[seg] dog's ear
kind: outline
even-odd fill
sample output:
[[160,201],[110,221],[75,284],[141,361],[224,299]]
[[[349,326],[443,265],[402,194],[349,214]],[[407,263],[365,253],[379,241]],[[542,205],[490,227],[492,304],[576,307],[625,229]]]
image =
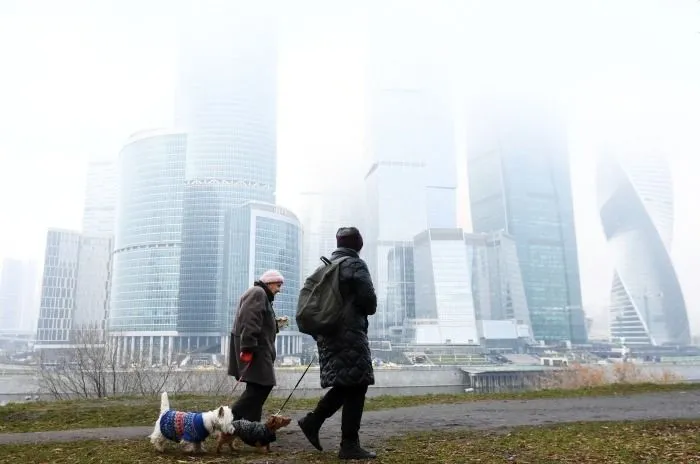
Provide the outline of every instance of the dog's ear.
[[219,418],[223,418],[224,416],[224,408],[223,406],[219,408],[218,415]]

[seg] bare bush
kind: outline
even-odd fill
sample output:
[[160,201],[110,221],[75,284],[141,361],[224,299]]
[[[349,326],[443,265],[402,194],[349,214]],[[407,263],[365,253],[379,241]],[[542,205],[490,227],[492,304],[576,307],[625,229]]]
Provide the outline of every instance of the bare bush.
[[665,384],[676,383],[682,381],[682,377],[667,369],[657,373],[633,363],[620,363],[612,366],[573,364],[569,367],[551,372],[542,377],[541,387],[545,389],[574,389],[595,387],[616,384],[637,384],[646,383]]
[[160,368],[153,368],[146,362],[131,363],[128,368],[119,367],[119,352],[117,344],[103,337],[102,330],[91,328],[73,330],[71,345],[61,350],[60,354],[52,353],[56,360],[50,362],[47,355],[43,351],[39,371],[39,382],[41,390],[47,393],[55,399],[86,398],[99,398],[118,395],[152,395],[160,393],[166,385],[172,389],[170,380],[174,369],[171,365]]

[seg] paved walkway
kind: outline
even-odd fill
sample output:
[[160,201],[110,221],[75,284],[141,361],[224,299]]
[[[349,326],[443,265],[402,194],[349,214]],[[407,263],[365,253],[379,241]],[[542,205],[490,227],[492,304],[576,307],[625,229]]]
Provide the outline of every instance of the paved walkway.
[[[482,401],[453,405],[434,405],[369,412],[364,415],[361,433],[363,441],[367,444],[406,432],[417,431],[445,430],[459,428],[488,429],[525,425],[539,425],[580,421],[632,420],[657,419],[700,419],[700,391],[696,391],[614,397],[527,400]],[[14,443],[36,443],[108,439],[145,439],[153,427],[123,427],[119,428],[85,429],[64,431],[9,434],[0,434],[0,445]],[[278,440],[288,449],[297,450],[310,449],[295,422],[279,433]],[[339,415],[326,422],[321,434],[322,443],[329,448],[337,446],[340,432],[340,419]]]

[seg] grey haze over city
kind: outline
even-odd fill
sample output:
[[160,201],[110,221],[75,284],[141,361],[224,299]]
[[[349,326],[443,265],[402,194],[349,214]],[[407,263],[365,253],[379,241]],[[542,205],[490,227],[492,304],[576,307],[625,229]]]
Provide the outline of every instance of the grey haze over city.
[[[114,180],[121,188],[148,184],[146,167],[137,164],[155,149],[135,147],[149,137],[183,147],[183,163],[160,171],[182,170],[185,186],[202,185],[216,177],[221,154],[211,154],[204,136],[237,124],[258,124],[262,156],[251,170],[273,173],[274,180],[245,200],[280,205],[281,211],[249,205],[244,219],[274,217],[280,227],[298,223],[299,247],[297,289],[308,273],[307,257],[318,249],[332,250],[334,229],[352,221],[362,228],[378,293],[390,309],[398,285],[377,274],[405,262],[382,263],[416,237],[411,262],[431,263],[434,279],[439,273],[437,257],[419,253],[419,234],[428,228],[463,228],[465,233],[486,231],[474,218],[488,222],[489,193],[475,191],[477,183],[495,178],[472,167],[496,145],[503,151],[503,172],[522,175],[513,185],[545,182],[528,176],[528,162],[555,154],[569,164],[564,171],[551,170],[557,205],[570,180],[582,310],[591,321],[588,336],[606,340],[611,306],[628,304],[644,312],[659,299],[659,309],[670,313],[685,305],[692,335],[700,336],[700,293],[695,270],[700,258],[700,216],[696,212],[700,163],[700,4],[692,0],[536,1],[387,0],[347,2],[312,0],[264,2],[227,1],[5,0],[0,3],[0,264],[18,260],[35,263],[26,272],[22,315],[0,313],[0,323],[36,331],[49,228],[82,232],[85,211],[128,197],[119,191],[112,196],[99,187],[110,183],[110,175],[87,174],[90,163],[133,159],[134,181]],[[194,270],[201,240],[214,240],[229,251],[214,279],[252,283],[237,266],[234,246],[240,238],[236,201],[211,214],[226,218],[226,232],[200,232],[196,222],[207,223],[202,190],[184,188],[180,268]],[[226,282],[203,318],[226,327],[220,313],[228,312],[240,285]],[[180,307],[195,315],[202,287],[179,271]],[[238,118],[216,120],[208,98],[237,102]],[[119,281],[119,230],[131,232],[117,205],[112,279]],[[232,56],[268,73],[260,79],[251,71],[239,80],[236,68],[220,58]],[[195,336],[217,338],[182,315],[168,314]],[[127,308],[121,287],[111,286],[106,319],[112,306]],[[416,270],[414,318],[426,302],[418,279],[425,266]],[[332,235],[306,250],[322,222]],[[428,165],[423,172],[386,173],[401,166]],[[621,304],[622,287],[641,300]],[[560,211],[541,210],[542,215],[566,222]],[[99,262],[100,241],[85,246]],[[415,208],[426,208],[428,218],[410,219]],[[395,220],[382,225],[381,214],[392,209]],[[388,319],[410,318],[404,306]],[[410,192],[427,189],[418,205]],[[294,355],[296,341],[291,339],[284,351]],[[533,195],[532,203],[549,197],[545,191]],[[124,238],[124,254],[137,245]],[[510,212],[518,208],[501,192]],[[518,215],[508,232],[517,236]],[[267,81],[277,95],[259,89]],[[226,190],[232,199],[246,194]],[[194,169],[194,150],[202,161]],[[390,338],[388,328],[375,337]],[[476,213],[477,203],[488,212]],[[155,129],[165,132],[134,134]]]

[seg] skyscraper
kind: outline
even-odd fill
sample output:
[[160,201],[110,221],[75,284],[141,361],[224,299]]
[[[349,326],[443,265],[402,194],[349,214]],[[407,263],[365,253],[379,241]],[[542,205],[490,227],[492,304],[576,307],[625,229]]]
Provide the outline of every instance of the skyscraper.
[[180,277],[180,257],[182,242],[182,227],[185,168],[186,135],[174,131],[156,130],[139,132],[130,138],[120,153],[119,162],[120,185],[117,206],[113,269],[108,328],[109,334],[119,346],[121,361],[139,359],[143,356],[150,356],[153,362],[171,361],[173,354],[189,344],[192,349],[218,342],[217,336],[182,340],[177,334],[178,301]]
[[73,319],[80,247],[80,233],[73,231],[54,229],[49,229],[47,236],[37,334],[35,347],[39,349],[66,347],[70,344],[73,325]]
[[230,332],[227,315],[231,310],[225,302],[224,261],[224,225],[226,213],[233,207],[251,201],[274,203],[276,186],[276,19],[269,2],[252,2],[216,0],[200,4],[183,19],[180,64],[180,80],[176,105],[176,125],[187,133],[185,177],[177,330],[181,337],[192,337],[192,343],[199,337],[224,336]]
[[96,329],[101,332],[105,330],[111,283],[112,259],[114,231],[116,216],[117,174],[117,162],[112,159],[93,161],[88,165],[83,216],[83,229],[80,241],[80,251],[75,299],[75,311],[73,315],[73,328]]
[[611,336],[613,340],[630,345],[688,345],[691,341],[688,317],[683,294],[670,256],[674,221],[673,189],[670,169],[667,160],[647,144],[632,144],[628,141],[624,146],[619,146],[600,157],[598,168],[598,202],[601,221],[614,263],[614,274],[611,292]]
[[471,269],[471,282],[474,298],[476,316],[478,320],[510,320],[531,330],[531,324],[515,240],[502,231],[492,233],[468,234],[464,235],[467,248],[467,254]]
[[[454,133],[450,89],[447,70],[448,60],[440,53],[443,49],[440,39],[423,27],[426,20],[425,11],[416,4],[416,10],[388,2],[375,2],[369,7],[370,33],[369,57],[367,67],[367,134],[369,161],[365,177],[367,197],[366,257],[378,293],[378,312],[370,328],[372,338],[388,339],[397,322],[395,314],[388,314],[388,255],[396,246],[412,241],[415,235],[429,228],[448,228],[456,226],[456,186]],[[390,23],[391,35],[386,32]]]
[[36,318],[39,304],[37,296],[38,284],[38,270],[35,262],[7,258],[2,263],[0,270],[0,328],[5,330],[26,331],[36,330]]
[[[66,348],[76,343],[96,343],[102,340],[107,319],[112,265],[113,240],[116,202],[116,165],[114,161],[103,160],[89,163],[87,174],[82,232],[53,229],[48,230],[37,332],[37,349],[55,349]],[[78,332],[82,330],[91,330],[83,335],[78,341]]]
[[419,344],[456,344],[479,345],[479,337],[472,288],[469,281],[471,266],[467,256],[467,250],[462,229],[430,229],[417,235],[414,242],[415,293],[416,297],[415,313],[415,342]]
[[493,232],[502,230],[515,238],[534,336],[538,340],[582,342],[587,340],[586,328],[581,299],[576,238],[565,128],[555,110],[544,101],[527,102],[519,98],[487,98],[479,102],[472,102],[468,138],[468,176],[473,232]]
[[[291,211],[279,206],[257,202],[250,202],[243,205],[231,208],[227,215],[225,226],[224,279],[226,283],[226,307],[230,309],[225,314],[227,327],[231,330],[240,296],[268,269],[275,269],[281,272],[284,277],[284,284],[280,293],[276,295],[273,307],[277,316],[287,316],[290,322],[290,326],[277,334],[277,353],[281,355],[300,354],[302,350],[302,335],[296,329],[295,317],[298,298],[302,283],[301,269],[302,235],[301,226],[297,218]],[[228,338],[221,348],[229,349]],[[224,349],[221,354],[228,354]]]
[[96,336],[101,339],[105,328],[108,311],[109,295],[112,271],[112,257],[113,241],[112,237],[96,237],[81,235],[80,240],[75,296],[75,306],[72,325],[74,329],[82,329],[97,330]]
[[398,243],[389,251],[387,259],[387,314],[391,318],[389,322],[391,328],[388,335],[390,341],[400,343],[413,341],[414,332],[407,330],[407,322],[416,318],[416,296],[414,250],[414,242]]
[[115,160],[97,160],[89,163],[87,172],[82,231],[83,235],[94,237],[113,237],[114,231],[117,185],[117,164]]

